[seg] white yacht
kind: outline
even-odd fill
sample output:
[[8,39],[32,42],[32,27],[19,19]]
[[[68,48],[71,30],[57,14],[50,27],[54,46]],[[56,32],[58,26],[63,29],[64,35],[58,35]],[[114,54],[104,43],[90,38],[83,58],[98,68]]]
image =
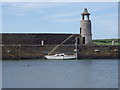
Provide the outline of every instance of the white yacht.
[[64,60],[67,59],[65,60],[70,59],[76,59],[78,57],[75,55],[66,55],[63,53],[59,53],[61,54],[50,55],[46,55],[44,56],[48,59],[54,59],[52,60],[57,59]]

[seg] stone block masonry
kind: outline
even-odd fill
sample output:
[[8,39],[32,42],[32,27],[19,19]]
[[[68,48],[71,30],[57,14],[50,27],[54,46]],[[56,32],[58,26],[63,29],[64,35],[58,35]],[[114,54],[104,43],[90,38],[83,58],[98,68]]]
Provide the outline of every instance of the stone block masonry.
[[[44,59],[44,55],[51,51],[56,45],[30,45],[26,46],[28,45],[24,46],[26,45],[22,46],[16,45],[17,46],[13,45],[15,46],[9,46],[5,45],[7,46],[2,46],[2,58],[3,60],[8,59],[18,59],[16,60],[23,59]],[[108,46],[104,45],[96,45],[92,46],[91,44],[91,46],[83,45],[79,45],[78,48],[78,59],[117,59],[119,58],[118,55],[119,57],[118,53],[119,55],[118,50],[119,46],[111,45]],[[54,53],[58,53],[63,52],[68,54],[75,53],[74,50],[75,49],[74,45],[70,44],[72,45],[62,45],[56,49],[53,53],[54,55]]]
[[[92,31],[91,26],[91,21],[89,17],[90,13],[88,11],[86,7],[83,12],[82,14],[81,12],[82,18],[82,19],[80,23],[80,34],[82,38],[81,37],[82,44],[91,44],[92,42],[92,34],[91,29]],[[85,18],[86,15],[86,20]]]

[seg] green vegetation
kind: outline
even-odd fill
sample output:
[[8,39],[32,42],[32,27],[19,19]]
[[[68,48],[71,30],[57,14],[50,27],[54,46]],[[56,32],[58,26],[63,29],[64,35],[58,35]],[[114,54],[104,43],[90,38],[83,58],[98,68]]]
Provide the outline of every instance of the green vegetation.
[[98,39],[96,40],[92,40],[92,42],[98,45],[112,45],[112,42],[114,42],[114,45],[120,45],[120,39]]

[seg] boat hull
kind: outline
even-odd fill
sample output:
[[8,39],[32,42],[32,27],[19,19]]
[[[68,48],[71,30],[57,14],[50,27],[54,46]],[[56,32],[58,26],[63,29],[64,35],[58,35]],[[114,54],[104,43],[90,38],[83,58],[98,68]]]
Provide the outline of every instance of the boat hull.
[[76,56],[71,55],[67,56],[54,56],[50,55],[52,56],[49,55],[44,56],[48,59],[52,59],[55,60],[56,59],[63,60],[76,59]]

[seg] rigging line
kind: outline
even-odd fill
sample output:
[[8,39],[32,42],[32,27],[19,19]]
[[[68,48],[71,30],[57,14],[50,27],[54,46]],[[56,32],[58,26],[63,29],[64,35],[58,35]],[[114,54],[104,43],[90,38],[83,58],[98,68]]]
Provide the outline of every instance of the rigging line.
[[74,35],[70,35],[70,36],[58,45],[50,51],[51,52],[47,54],[49,55],[56,49],[61,45],[64,43]]

